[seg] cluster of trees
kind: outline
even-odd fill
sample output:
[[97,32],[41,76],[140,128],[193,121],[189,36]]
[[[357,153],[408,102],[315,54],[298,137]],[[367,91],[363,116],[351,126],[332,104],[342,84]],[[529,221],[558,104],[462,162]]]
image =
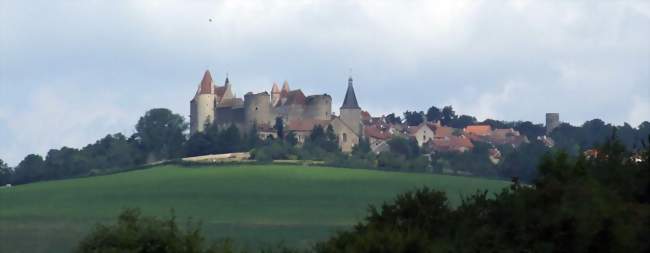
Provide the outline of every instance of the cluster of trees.
[[284,135],[282,119],[277,118],[275,128],[278,138],[269,138],[259,143],[252,151],[252,157],[258,161],[263,162],[269,162],[273,160],[334,160],[336,157],[344,155],[339,148],[337,135],[331,125],[324,127],[320,125],[316,125],[312,130],[310,134],[301,147],[297,146],[298,142],[295,133],[291,131]]
[[[338,232],[329,238],[314,245],[308,252],[328,253],[347,252],[559,252],[650,252],[650,146],[642,152],[643,162],[629,160],[630,153],[618,139],[610,139],[598,148],[603,151],[602,156],[592,159],[560,152],[545,155],[537,167],[539,175],[531,185],[523,185],[514,178],[511,187],[490,197],[485,190],[463,198],[460,206],[452,207],[445,192],[423,188],[398,195],[393,201],[369,208],[366,218],[350,229]],[[128,210],[120,215],[117,224],[108,226],[100,225],[87,236],[78,246],[78,252],[237,252],[228,241],[207,246],[199,230],[191,227],[186,231],[179,230],[174,219],[164,220],[153,217],[142,217],[138,211]],[[265,249],[260,252],[301,252],[284,247],[274,249]]]
[[[425,121],[434,122],[439,122],[443,125],[452,127],[457,128],[463,128],[469,125],[474,124],[478,121],[475,117],[468,115],[457,115],[452,106],[445,106],[441,109],[435,106],[431,106],[426,113],[423,111],[407,111],[403,113],[404,119],[404,123],[410,126],[416,126],[420,124]],[[396,123],[395,121],[391,121],[391,123]],[[390,118],[394,118],[394,115]]]
[[562,152],[545,156],[538,167],[539,177],[529,186],[515,181],[511,187],[493,197],[484,192],[479,192],[464,199],[461,205],[456,208],[451,208],[445,193],[425,188],[399,195],[393,202],[371,207],[365,220],[350,230],[341,232],[316,246],[315,252],[647,252],[650,248],[648,242],[650,238],[650,182],[648,148],[644,153],[645,160],[641,163],[633,162],[628,159],[630,154],[618,140],[610,140],[601,146],[604,156],[589,160],[583,157],[574,157]]
[[120,133],[108,135],[101,139],[80,149],[65,147],[58,149],[51,149],[44,158],[36,154],[28,154],[14,169],[8,168],[3,162],[0,166],[0,181],[4,184],[20,184],[38,181],[68,178],[108,173],[118,170],[122,170],[152,162],[180,157],[183,153],[183,146],[185,142],[185,133],[187,126],[182,116],[173,113],[167,109],[152,109],[145,113],[136,124],[136,132],[128,138]]
[[585,150],[593,148],[601,144],[613,131],[618,136],[622,144],[631,150],[638,150],[642,148],[642,142],[650,133],[650,122],[646,121],[642,122],[636,129],[626,123],[621,126],[615,126],[611,124],[607,124],[603,121],[599,119],[593,119],[584,123],[580,126],[574,126],[564,123],[557,127],[550,133],[550,137],[554,140],[557,148],[565,150],[571,154],[576,154]]

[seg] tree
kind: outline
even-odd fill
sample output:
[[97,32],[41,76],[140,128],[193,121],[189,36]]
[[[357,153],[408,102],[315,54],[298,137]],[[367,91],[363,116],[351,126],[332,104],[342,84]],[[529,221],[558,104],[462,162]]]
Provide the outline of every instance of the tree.
[[275,121],[274,129],[276,129],[278,137],[280,140],[284,139],[284,123],[282,118],[281,117],[277,117],[276,116]]
[[8,184],[12,182],[13,171],[1,158],[0,161],[0,186],[2,186]]
[[420,112],[414,111],[407,111],[405,112],[404,113],[404,117],[406,121],[407,125],[412,126],[416,126],[421,124],[424,120],[424,114],[421,110]]
[[440,121],[442,118],[442,111],[438,108],[434,106],[432,106],[427,110],[426,117],[427,121],[431,122]]
[[46,173],[47,173],[44,160],[41,156],[33,154],[29,154],[19,163],[15,170],[15,174],[14,183],[19,184],[32,182],[46,179]]
[[451,122],[457,118],[456,114],[451,105],[443,107],[442,114],[442,125],[444,125],[448,126]]
[[187,157],[206,155],[210,154],[210,153],[213,148],[213,144],[209,138],[207,137],[205,133],[199,132],[190,136],[189,140],[184,144],[184,155]]
[[394,124],[401,124],[402,122],[402,121],[401,117],[395,115],[395,113],[391,113],[391,114],[386,115],[385,120],[386,118],[387,123]]
[[293,146],[297,145],[298,141],[297,137],[294,131],[290,131],[286,134],[285,139],[285,140],[289,145]]
[[165,219],[143,216],[138,209],[126,209],[120,214],[116,223],[109,225],[98,224],[89,234],[84,237],[78,245],[76,252],[83,253],[136,252],[140,252],[144,253],[153,252],[169,253],[173,252],[184,253],[201,253],[234,252],[232,245],[228,240],[218,245],[207,246],[206,241],[199,227],[188,222],[188,227],[184,230],[179,227],[176,222],[176,218],[172,211],[172,217]]
[[418,144],[416,140],[412,138],[394,137],[387,141],[391,152],[402,155],[408,159],[414,158],[420,155],[420,149]]
[[449,123],[449,125],[454,128],[458,128],[460,129],[464,128],[469,125],[475,124],[477,121],[475,117],[467,115],[462,115],[454,119],[452,119]]
[[228,153],[241,151],[241,135],[238,128],[232,123],[227,129],[219,133],[219,138],[216,145],[218,152],[216,153]]
[[187,125],[182,116],[173,113],[168,109],[158,108],[147,111],[144,116],[140,118],[136,126],[136,138],[142,149],[147,155],[147,162],[180,157],[182,153],[182,148],[185,141],[185,137],[184,133],[187,129]]
[[352,153],[361,155],[369,153],[371,150],[369,139],[365,137],[361,137],[359,140],[359,143],[353,147]]

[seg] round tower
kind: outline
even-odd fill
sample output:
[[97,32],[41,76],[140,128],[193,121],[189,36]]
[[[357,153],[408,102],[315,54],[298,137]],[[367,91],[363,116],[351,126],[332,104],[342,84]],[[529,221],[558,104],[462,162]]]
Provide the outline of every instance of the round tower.
[[306,105],[305,118],[320,120],[329,120],[331,117],[331,105],[332,99],[330,95],[324,94],[322,95],[313,95],[306,98]]
[[256,94],[249,92],[244,97],[244,117],[245,121],[244,124],[250,127],[254,124],[260,125],[261,124],[272,124],[271,120],[274,120],[271,110],[271,98],[269,93],[265,92],[260,93]]
[[203,131],[205,128],[206,124],[212,124],[215,119],[215,110],[216,96],[214,90],[214,84],[210,72],[206,70],[202,80],[194,97],[190,103],[191,107],[190,118],[190,130],[191,134]]

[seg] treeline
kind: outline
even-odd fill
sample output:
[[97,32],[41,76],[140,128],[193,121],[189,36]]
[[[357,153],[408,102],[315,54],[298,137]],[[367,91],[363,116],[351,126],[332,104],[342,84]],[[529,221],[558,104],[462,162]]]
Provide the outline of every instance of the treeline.
[[[390,150],[377,155],[371,152],[368,140],[363,138],[351,154],[344,154],[338,149],[336,135],[329,126],[315,128],[302,146],[298,147],[295,133],[284,130],[284,121],[277,119],[274,128],[278,137],[259,140],[256,128],[244,133],[234,126],[223,128],[207,125],[206,131],[187,137],[188,126],[183,117],[166,109],[152,109],[140,118],[135,127],[135,133],[128,137],[120,133],[109,135],[80,149],[66,147],[50,150],[45,157],[34,154],[27,155],[14,169],[10,168],[0,160],[0,184],[20,184],[38,181],[104,174],[127,169],[153,162],[188,156],[245,151],[252,151],[253,158],[261,162],[280,159],[321,160],[332,166],[417,172],[462,174],[488,177],[517,178],[530,183],[537,175],[535,168],[542,155],[553,150],[565,150],[573,156],[596,146],[615,132],[622,144],[632,151],[642,148],[641,140],[650,135],[650,122],[645,121],[635,128],[627,124],[615,126],[596,119],[586,122],[580,126],[562,124],[549,134],[556,144],[552,149],[536,138],[546,134],[544,125],[527,122],[507,122],[488,119],[480,122],[470,115],[458,115],[450,105],[440,109],[432,105],[427,111],[406,111],[402,117],[391,113],[385,117],[388,122],[411,125],[417,125],[425,121],[440,121],[443,125],[459,128],[472,124],[487,124],[495,128],[512,128],[527,136],[530,141],[515,148],[508,145],[494,146],[476,142],[473,150],[464,153],[436,152],[420,148],[414,140],[398,137],[389,141]],[[488,159],[488,151],[491,147],[498,149],[502,155],[500,161],[495,165]]]
[[[311,252],[324,253],[357,252],[401,253],[412,252],[576,252],[650,252],[650,146],[641,151],[641,162],[629,160],[631,153],[619,140],[612,138],[597,147],[602,152],[602,156],[590,159],[583,156],[572,156],[561,151],[543,156],[537,168],[540,176],[530,185],[524,185],[515,179],[511,187],[493,196],[488,196],[487,191],[479,191],[470,196],[465,196],[459,206],[452,208],[445,192],[424,188],[400,194],[392,201],[376,206],[370,206],[366,217],[352,228],[341,231],[305,250],[300,250],[281,247],[260,250],[259,252]],[[80,242],[77,252],[155,252],[159,249],[171,249],[175,252],[246,252],[235,247],[232,241],[222,241],[210,244],[205,240],[199,228],[192,226],[185,230],[178,229],[173,215],[169,220],[143,216],[136,210],[126,210],[120,215],[115,225],[100,225]]]
[[10,184],[21,184],[39,181],[103,174],[131,168],[151,162],[181,157],[184,153],[183,146],[186,140],[185,133],[188,127],[182,116],[173,113],[167,109],[152,109],[140,118],[135,127],[135,133],[128,138],[120,133],[109,135],[95,142],[80,149],[66,147],[49,150],[45,157],[35,154],[28,154],[13,170],[0,160],[0,181],[1,185]]

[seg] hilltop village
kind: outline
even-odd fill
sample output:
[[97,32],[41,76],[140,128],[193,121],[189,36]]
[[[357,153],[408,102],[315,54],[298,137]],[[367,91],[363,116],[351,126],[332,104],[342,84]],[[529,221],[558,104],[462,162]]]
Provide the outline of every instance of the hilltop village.
[[[288,82],[284,80],[281,89],[277,82],[272,84],[270,92],[265,91],[258,93],[249,92],[244,95],[243,99],[234,95],[233,86],[227,76],[222,86],[218,85],[212,77],[210,72],[206,70],[190,103],[190,134],[203,131],[207,125],[216,125],[220,127],[234,125],[245,131],[255,127],[260,138],[278,138],[274,125],[277,118],[281,118],[284,125],[284,130],[293,132],[296,136],[298,144],[303,144],[315,126],[332,126],[337,136],[339,146],[343,152],[350,152],[354,146],[358,144],[361,138],[365,138],[369,141],[372,151],[378,154],[389,149],[388,140],[397,136],[414,139],[420,147],[431,152],[465,152],[472,149],[477,141],[495,145],[511,145],[515,147],[529,142],[528,138],[512,128],[494,129],[488,125],[469,125],[463,128],[454,128],[442,125],[439,121],[433,122],[424,122],[416,126],[410,126],[401,122],[391,122],[384,116],[374,117],[360,107],[354,89],[352,76],[348,80],[345,96],[337,116],[332,110],[332,97],[327,94],[306,95],[299,89],[291,89]],[[547,115],[547,127],[556,127],[559,123],[559,114]],[[496,162],[500,159],[499,150],[494,149],[490,151],[490,158]],[[548,145],[552,145],[549,139]]]

